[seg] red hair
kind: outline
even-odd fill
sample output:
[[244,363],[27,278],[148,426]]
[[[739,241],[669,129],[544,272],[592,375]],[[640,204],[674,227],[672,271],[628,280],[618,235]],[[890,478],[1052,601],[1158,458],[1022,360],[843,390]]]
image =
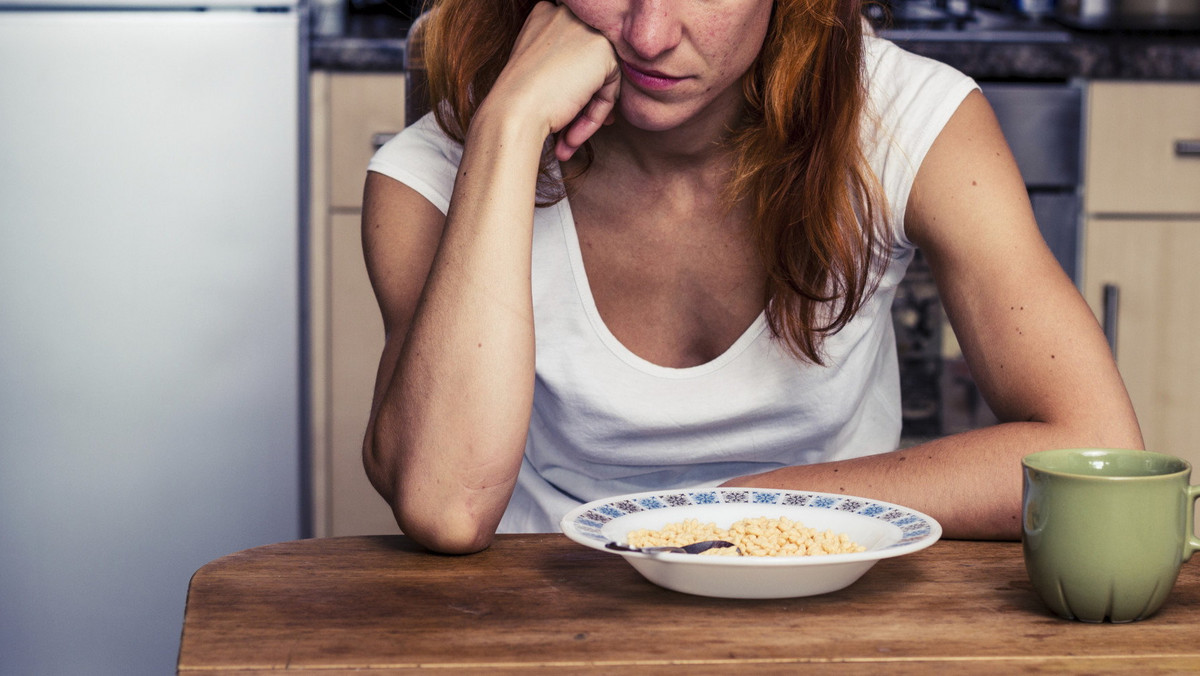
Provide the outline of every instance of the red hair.
[[[872,292],[891,242],[881,235],[883,201],[877,180],[867,164],[861,144],[860,124],[865,112],[866,93],[863,73],[864,39],[861,0],[776,0],[763,48],[743,82],[746,105],[743,125],[730,136],[735,162],[726,197],[730,203],[745,202],[750,208],[755,242],[766,273],[766,315],[772,331],[798,358],[821,364],[823,339],[846,326]],[[504,67],[526,16],[538,0],[439,0],[428,20],[425,42],[431,102],[441,129],[460,143],[479,104]],[[564,198],[562,183],[552,179],[553,155],[543,156],[538,195],[540,205]]]
[[866,90],[863,73],[864,33],[861,5],[857,0],[776,0],[771,26],[755,66],[742,83],[746,101],[746,124],[731,138],[738,158],[728,190],[731,199],[749,200],[759,254],[767,273],[767,317],[773,332],[798,356],[820,364],[822,338],[840,330],[853,318],[872,291],[891,245],[881,234],[883,201],[881,188],[863,153],[860,129],[865,112]]

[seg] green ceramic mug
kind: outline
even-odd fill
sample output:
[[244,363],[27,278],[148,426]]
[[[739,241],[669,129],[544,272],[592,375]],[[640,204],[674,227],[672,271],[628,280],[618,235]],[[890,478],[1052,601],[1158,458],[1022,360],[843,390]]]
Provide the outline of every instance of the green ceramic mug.
[[1182,564],[1200,548],[1194,529],[1194,504],[1200,495],[1200,486],[1190,486],[1190,465],[1180,458],[1147,451],[1099,449],[1066,449],[1034,453],[1023,458],[1023,546],[1026,569],[1037,593],[1049,608],[1062,617],[1090,622],[1127,622],[1146,618],[1158,610],[1171,591]]

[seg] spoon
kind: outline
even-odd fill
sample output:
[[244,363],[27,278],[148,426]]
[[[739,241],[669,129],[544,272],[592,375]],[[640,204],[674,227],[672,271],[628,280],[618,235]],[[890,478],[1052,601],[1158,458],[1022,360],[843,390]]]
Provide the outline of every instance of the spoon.
[[607,543],[606,547],[613,550],[651,554],[674,553],[699,554],[710,549],[732,547],[737,548],[738,556],[743,555],[740,549],[730,542],[721,540],[710,540],[690,544],[682,547],[668,546],[644,547],[634,547],[629,545],[612,542]]

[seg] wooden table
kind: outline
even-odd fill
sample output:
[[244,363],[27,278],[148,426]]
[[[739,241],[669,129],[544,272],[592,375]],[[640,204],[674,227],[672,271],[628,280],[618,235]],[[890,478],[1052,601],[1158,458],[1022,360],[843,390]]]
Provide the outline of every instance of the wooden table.
[[429,554],[402,536],[356,537],[295,541],[252,549],[218,559],[197,571],[189,588],[178,666],[180,674],[221,673],[254,674],[273,669],[330,676],[361,670],[384,674],[435,668],[439,673],[699,673],[764,672],[924,674],[928,673],[1091,672],[1169,673],[1200,671],[1200,557],[1184,566],[1171,597],[1157,615],[1132,624],[1087,624],[1059,619],[1043,608],[1025,577],[1020,544],[943,541],[922,552],[882,561],[848,589],[819,597],[756,601],[702,598],[665,590],[645,581],[620,557],[577,545],[561,535],[503,535],[484,553],[460,557]]

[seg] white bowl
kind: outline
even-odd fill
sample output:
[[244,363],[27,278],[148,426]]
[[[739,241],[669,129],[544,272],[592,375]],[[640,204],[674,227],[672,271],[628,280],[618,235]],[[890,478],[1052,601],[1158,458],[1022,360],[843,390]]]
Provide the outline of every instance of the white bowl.
[[[898,556],[926,548],[938,540],[943,529],[932,517],[894,504],[854,496],[786,490],[737,488],[697,488],[629,494],[590,502],[569,512],[559,523],[564,533],[577,543],[624,557],[646,579],[663,587],[690,594],[727,598],[789,598],[827,593],[848,587],[880,559]],[[607,542],[626,543],[626,534],[639,529],[659,529],[668,524],[692,519],[726,528],[740,519],[786,517],[823,532],[845,533],[867,551],[854,553],[811,556],[703,556],[678,553],[653,554],[607,550]]]

